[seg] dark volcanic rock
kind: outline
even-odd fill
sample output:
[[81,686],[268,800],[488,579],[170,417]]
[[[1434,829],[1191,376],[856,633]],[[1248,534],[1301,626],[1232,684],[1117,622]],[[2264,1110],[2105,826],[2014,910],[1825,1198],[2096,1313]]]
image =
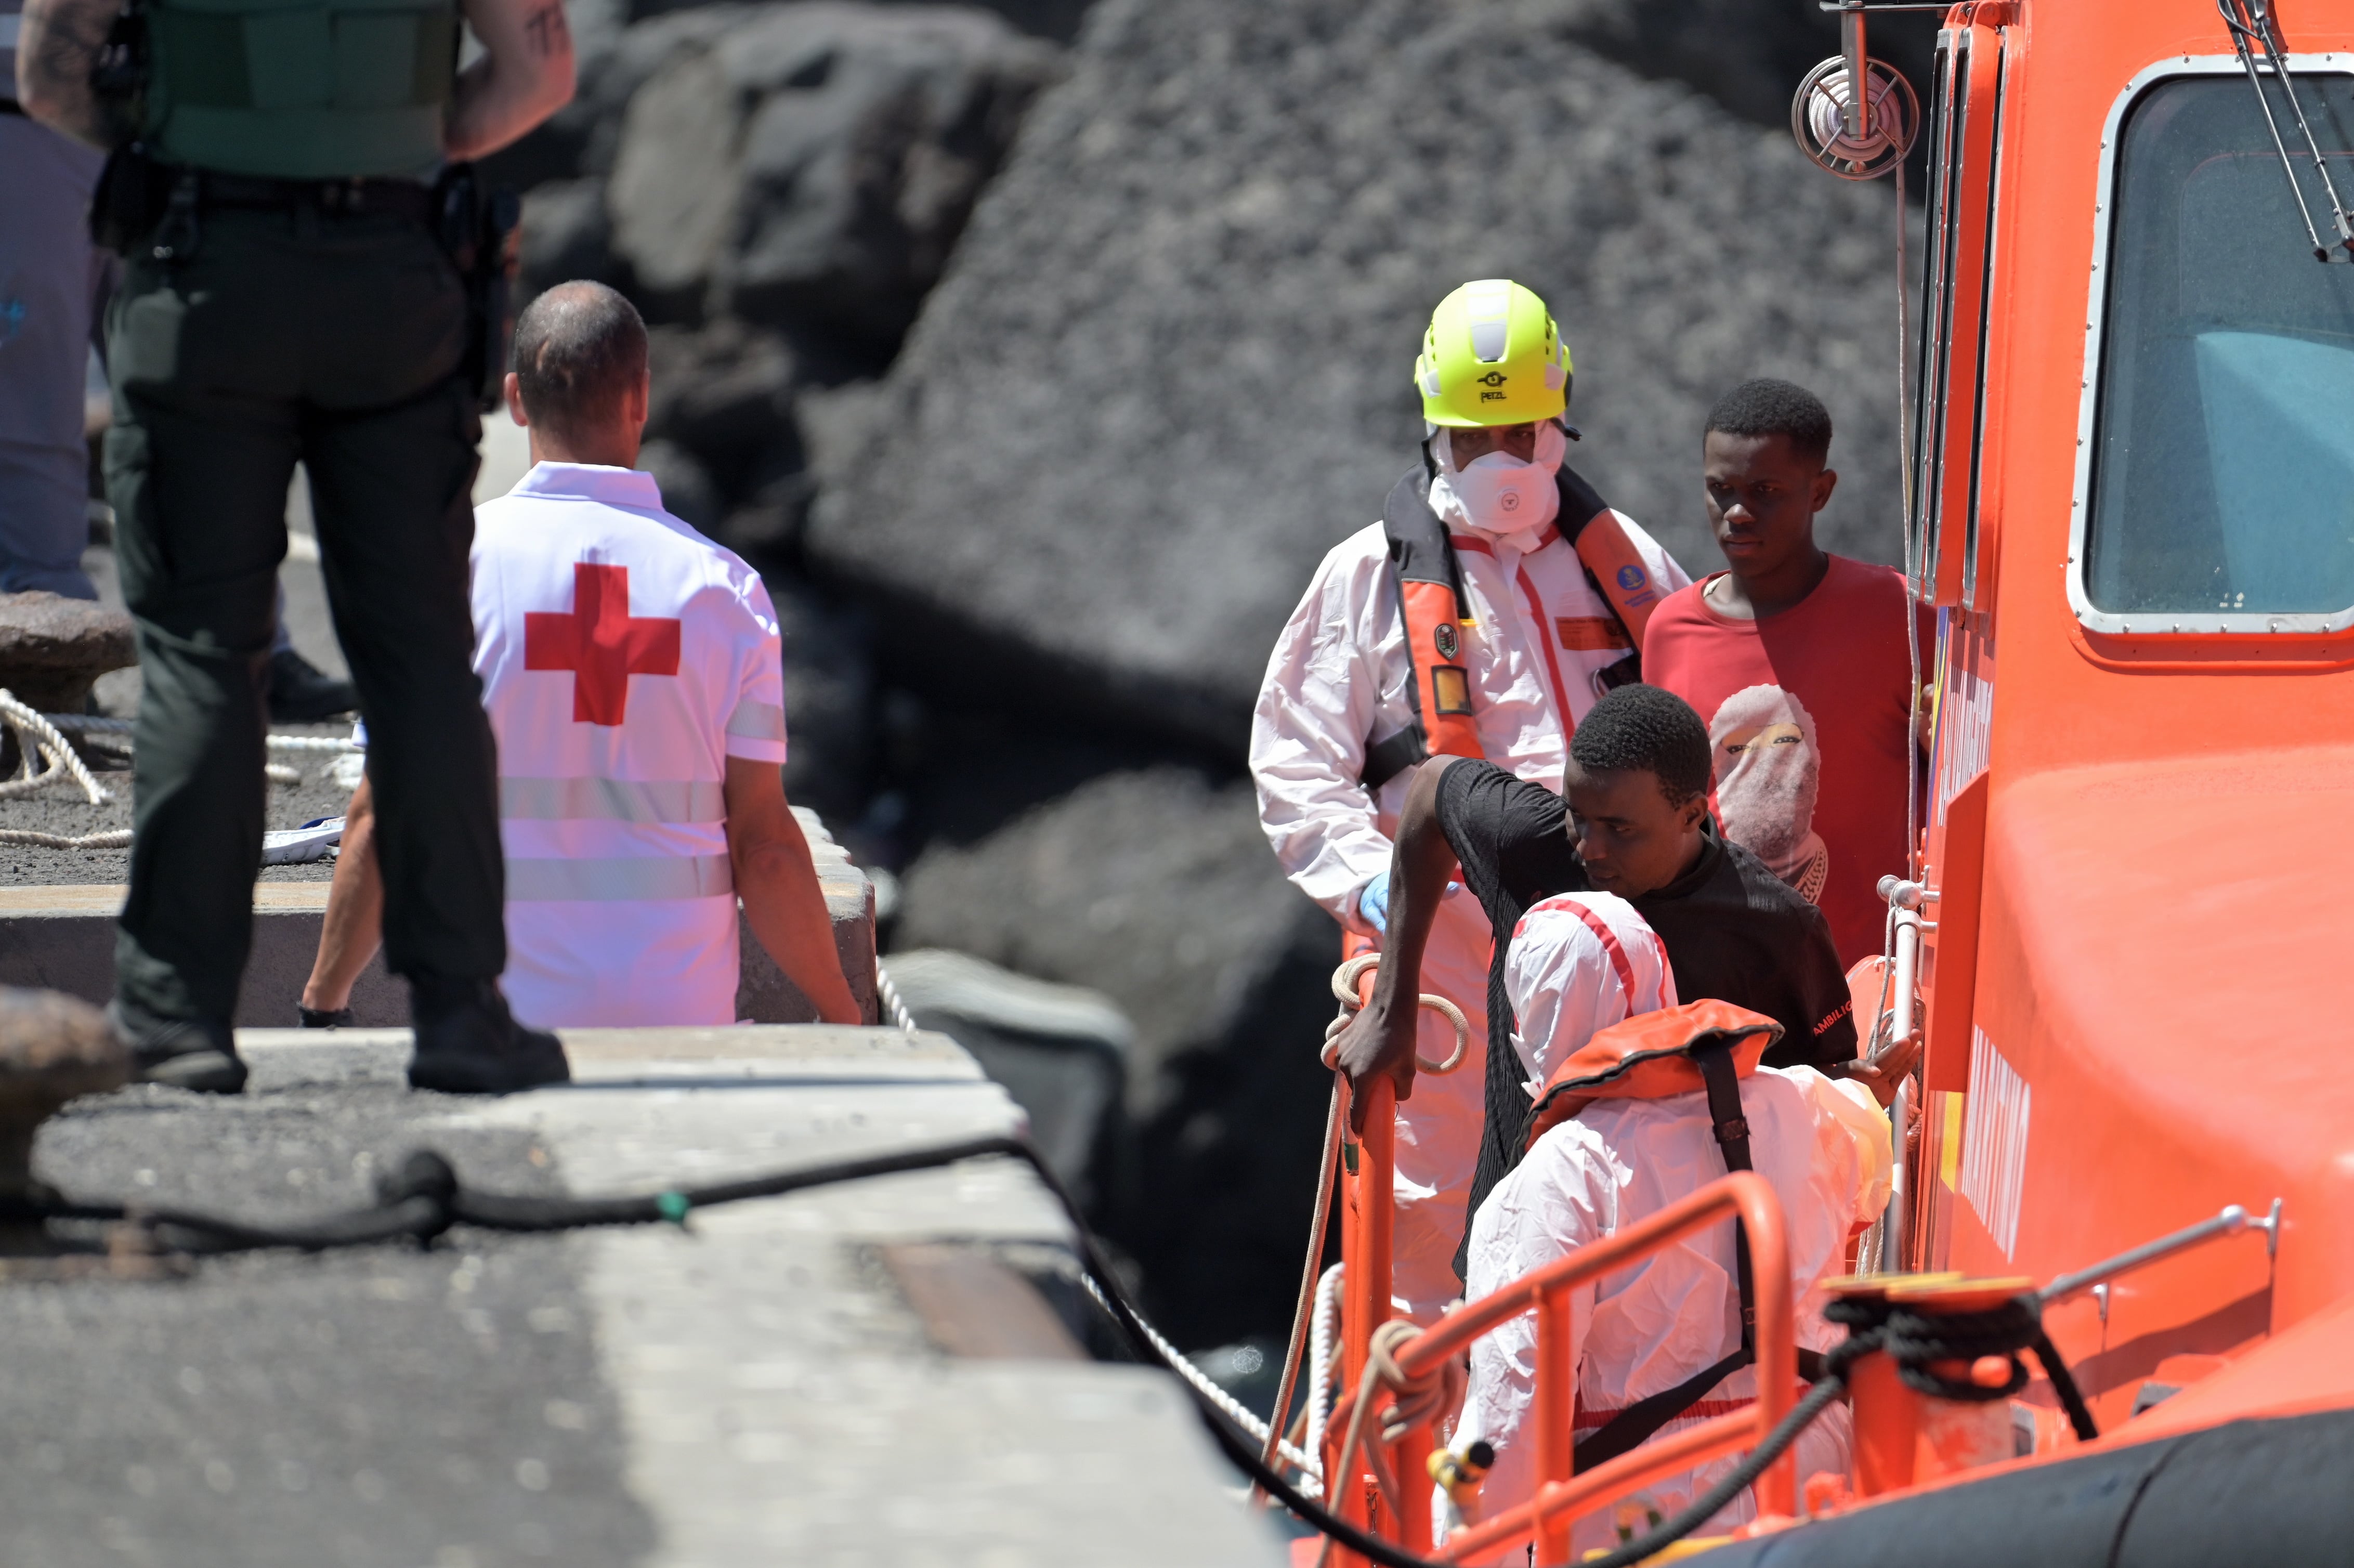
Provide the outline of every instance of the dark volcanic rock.
[[1124,1110],[1125,1057],[1135,1034],[1132,1023],[1100,992],[1031,979],[960,952],[924,949],[891,955],[888,965],[891,979],[918,1027],[944,1032],[967,1048],[1023,1108],[1030,1122],[1030,1137],[1056,1173],[1088,1212],[1100,1214],[1127,1162]]
[[683,316],[731,314],[788,327],[887,358],[943,267],[982,184],[994,173],[1029,102],[1054,74],[1056,51],[984,13],[959,8],[809,3],[758,7],[717,6],[674,13],[632,27],[595,89],[599,99],[625,102],[608,193],[617,251],[631,264],[642,299]]
[[1333,1010],[1324,985],[1339,949],[1332,923],[1281,879],[1261,840],[1248,786],[1216,786],[1192,770],[1170,768],[1105,775],[967,847],[936,842],[907,873],[897,945],[954,948],[1027,974],[1103,991],[1136,1023],[1129,1106],[1139,1130],[1132,1198],[1108,1218],[1109,1232],[1136,1255],[1150,1282],[1162,1328],[1185,1343],[1208,1343],[1286,1326],[1305,1238],[1329,1076],[1317,1063],[1323,1024]]
[[798,367],[793,351],[779,334],[727,318],[697,329],[654,327],[649,342],[652,392],[646,436],[673,441],[695,455],[725,493],[742,493],[746,479],[758,468],[787,472],[801,468],[801,445],[792,418]]
[[[55,991],[0,987],[0,1204],[34,1196],[30,1167],[33,1141],[38,1125],[71,1098],[116,1089],[127,1080],[131,1065],[127,1051],[108,1025],[102,1012],[87,1002]],[[7,1244],[9,1226],[0,1220],[0,1247]]]
[[137,662],[133,622],[124,611],[43,590],[0,596],[0,686],[41,713],[80,713],[98,676]]
[[707,536],[720,521],[722,502],[710,474],[694,454],[673,441],[655,440],[644,442],[636,466],[652,475],[660,488],[664,509]]
[[773,570],[764,577],[782,628],[784,683],[790,740],[783,785],[791,802],[813,809],[831,823],[854,821],[865,796],[874,764],[875,695],[868,627],[862,613],[832,606],[803,584]]
[[[1818,0],[1584,0],[1574,8],[1573,37],[1647,75],[1674,77],[1696,87],[1738,115],[1776,128],[1787,125],[1793,87],[1818,61],[1840,51],[1840,18],[1821,9]],[[1909,73],[1917,89],[1927,84],[1939,18],[1935,13],[1894,13],[1870,16],[1867,36],[1872,55]]]
[[532,189],[523,202],[520,249],[521,281],[525,296],[534,296],[562,281],[587,280],[618,285],[625,281],[626,270],[611,251],[610,228],[604,206],[603,181],[594,179],[553,181]]
[[1043,99],[886,382],[864,447],[829,463],[807,540],[811,560],[887,605],[902,677],[935,688],[1021,686],[1067,705],[1236,751],[1275,631],[1330,544],[1369,522],[1421,436],[1409,367],[1431,306],[1466,278],[1511,275],[1543,292],[1565,323],[1576,361],[1577,467],[1694,568],[1711,564],[1696,472],[1701,424],[1712,399],[1739,378],[1774,373],[1813,386],[1833,408],[1843,482],[1822,529],[1832,548],[1886,559],[1896,543],[1894,202],[1887,186],[1849,186],[1814,169],[1789,143],[1675,82],[1649,79],[1581,42],[1599,23],[1577,0],[1310,0],[1270,7],[1221,0],[1103,0],[1081,36],[1068,80]]

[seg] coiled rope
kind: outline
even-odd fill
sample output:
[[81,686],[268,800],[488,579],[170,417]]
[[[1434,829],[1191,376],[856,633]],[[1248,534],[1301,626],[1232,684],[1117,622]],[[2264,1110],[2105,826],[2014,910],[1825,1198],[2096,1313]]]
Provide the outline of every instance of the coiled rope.
[[[1386,1446],[1394,1443],[1415,1425],[1436,1421],[1461,1406],[1466,1375],[1462,1360],[1451,1356],[1422,1377],[1406,1377],[1395,1361],[1395,1353],[1423,1330],[1408,1319],[1394,1319],[1378,1325],[1371,1336],[1365,1370],[1349,1404],[1349,1421],[1337,1456],[1336,1477],[1349,1477],[1369,1411],[1379,1423],[1382,1443],[1365,1449],[1367,1464],[1394,1518],[1402,1512],[1401,1481],[1390,1467]],[[1319,1558],[1320,1564],[1329,1561],[1334,1542],[1329,1534]],[[1384,1391],[1394,1396],[1388,1404],[1378,1404],[1376,1395]]]
[[[1337,1047],[1334,1044],[1363,1006],[1358,989],[1363,975],[1381,962],[1379,953],[1363,953],[1343,962],[1332,975],[1331,991],[1341,1006],[1341,1012],[1326,1027],[1325,1065],[1334,1066]],[[1450,1074],[1459,1066],[1468,1052],[1470,1033],[1464,1014],[1449,999],[1432,993],[1421,993],[1416,999],[1416,1006],[1438,1012],[1450,1023],[1455,1034],[1455,1048],[1443,1062],[1433,1063],[1416,1054],[1416,1064],[1419,1070],[1436,1075]]]
[[97,782],[52,717],[39,714],[5,689],[0,687],[0,720],[16,734],[20,757],[17,777],[0,783],[0,799],[30,795],[62,779],[69,780],[80,788],[90,806],[108,803],[113,797]]
[[[126,738],[136,733],[133,721],[86,715],[43,715],[0,687],[0,722],[16,734],[21,760],[16,777],[0,783],[0,799],[27,796],[63,780],[78,786],[91,807],[111,802],[114,795],[98,783],[68,738],[69,734],[99,735]],[[63,850],[128,848],[133,842],[133,831],[124,828],[74,837],[26,829],[0,828],[0,843]],[[298,753],[358,754],[363,748],[347,737],[269,734],[264,744],[273,750]],[[290,785],[301,783],[302,774],[291,766],[269,761],[263,770],[272,782]]]

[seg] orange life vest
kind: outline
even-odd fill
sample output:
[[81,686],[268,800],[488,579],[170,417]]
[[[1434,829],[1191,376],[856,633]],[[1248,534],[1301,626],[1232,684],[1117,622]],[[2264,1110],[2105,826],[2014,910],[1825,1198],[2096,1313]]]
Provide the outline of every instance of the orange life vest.
[[[1709,999],[1638,1015],[1597,1033],[1552,1073],[1530,1114],[1524,1148],[1595,1100],[1607,1097],[1659,1098],[1693,1092],[1707,1093],[1712,1128],[1730,1170],[1753,1170],[1747,1124],[1741,1108],[1737,1079],[1754,1075],[1763,1054],[1784,1033],[1776,1021],[1723,1000]],[[1583,1474],[1632,1449],[1670,1422],[1690,1413],[1732,1372],[1755,1361],[1755,1286],[1746,1245],[1735,1242],[1736,1281],[1742,1310],[1742,1335],[1735,1349],[1683,1382],[1617,1412],[1596,1431],[1573,1446],[1573,1470]],[[1819,1374],[1820,1357],[1802,1351],[1799,1370],[1810,1380]]]
[[1601,1031],[1553,1070],[1532,1107],[1523,1140],[1523,1149],[1596,1099],[1615,1097],[1653,1099],[1708,1090],[1706,1054],[1727,1048],[1734,1079],[1754,1075],[1765,1052],[1783,1034],[1782,1025],[1766,1016],[1722,1000],[1709,999],[1639,1014]]
[[[1429,471],[1420,467],[1403,477],[1388,497],[1383,521],[1408,649],[1411,716],[1406,726],[1387,736],[1369,737],[1362,779],[1367,790],[1377,790],[1395,775],[1434,755],[1480,757],[1463,641],[1472,619],[1456,553],[1443,522],[1428,504]],[[1590,579],[1623,628],[1633,652],[1600,674],[1606,686],[1639,681],[1641,638],[1660,595],[1649,567],[1597,492],[1564,464],[1555,474],[1560,501],[1554,525],[1577,552]]]

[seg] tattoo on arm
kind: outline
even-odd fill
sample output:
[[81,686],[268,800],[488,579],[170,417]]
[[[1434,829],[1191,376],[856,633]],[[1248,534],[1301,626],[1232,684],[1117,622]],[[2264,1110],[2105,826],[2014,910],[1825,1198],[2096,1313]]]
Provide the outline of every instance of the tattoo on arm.
[[525,22],[525,33],[535,54],[542,58],[548,58],[561,51],[569,51],[570,46],[567,24],[560,0],[550,0],[530,14]]
[[105,46],[116,15],[114,0],[33,0],[25,7],[19,69],[29,111],[39,119],[80,139],[102,147],[117,146],[135,132],[125,105],[98,97],[90,79]]

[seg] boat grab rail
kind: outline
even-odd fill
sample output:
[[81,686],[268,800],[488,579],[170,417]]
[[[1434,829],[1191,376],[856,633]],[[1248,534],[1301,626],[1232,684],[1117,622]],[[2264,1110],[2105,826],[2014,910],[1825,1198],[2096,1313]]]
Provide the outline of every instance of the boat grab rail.
[[2057,1277],[2036,1294],[2041,1305],[2048,1307],[2071,1298],[2107,1281],[2177,1254],[2253,1228],[2265,1233],[2268,1257],[2276,1255],[2284,1201],[2275,1197],[2265,1218],[2256,1219],[2241,1204],[2229,1204],[2213,1217],[2143,1244],[2076,1272]]
[[[1475,1302],[1458,1307],[1395,1349],[1392,1357],[1404,1382],[1428,1378],[1477,1339],[1524,1313],[1536,1311],[1538,1334],[1533,1424],[1537,1482],[1533,1497],[1450,1536],[1441,1555],[1449,1562],[1513,1545],[1532,1533],[1540,1536],[1538,1562],[1565,1562],[1570,1523],[1600,1503],[1722,1453],[1761,1445],[1793,1407],[1797,1377],[1787,1230],[1777,1199],[1767,1181],[1753,1172],[1734,1172],[1608,1237],[1590,1243]],[[1652,1440],[1585,1473],[1572,1474],[1575,1395],[1571,1291],[1729,1219],[1739,1220],[1755,1281],[1757,1399],[1753,1406]],[[1795,1455],[1786,1450],[1755,1482],[1759,1512],[1788,1515],[1795,1511]],[[1420,1475],[1420,1455],[1396,1472]]]

